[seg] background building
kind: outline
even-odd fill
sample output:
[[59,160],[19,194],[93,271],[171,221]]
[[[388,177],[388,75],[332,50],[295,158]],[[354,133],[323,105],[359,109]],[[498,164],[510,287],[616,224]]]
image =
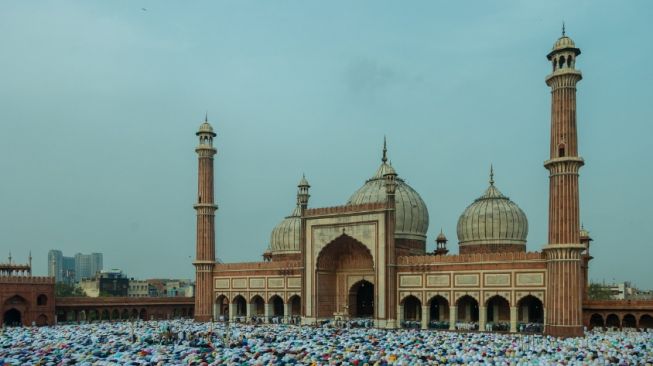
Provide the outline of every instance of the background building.
[[90,297],[107,296],[114,296],[127,297],[129,294],[129,284],[130,280],[126,277],[120,269],[113,269],[111,270],[104,270],[100,272],[93,278],[84,278],[80,280],[79,285],[86,295]]
[[79,253],[77,253],[74,258],[75,262],[75,277],[76,281],[80,281],[83,278],[91,278],[95,277],[98,272],[102,271],[103,267],[103,257],[102,253],[92,253],[87,255]]
[[147,280],[136,280],[133,278],[129,279],[128,297],[149,297],[149,288]]
[[188,279],[150,279],[147,280],[149,292],[149,296],[154,297],[194,297],[194,285],[192,281]]
[[98,253],[84,254],[78,253],[73,257],[67,257],[63,255],[62,251],[53,249],[48,252],[48,276],[55,277],[56,283],[65,283],[71,285],[77,282],[84,278],[91,279],[95,277],[97,273],[103,269],[103,253]]
[[62,252],[59,250],[50,250],[48,253],[48,277],[54,277],[57,283],[64,283],[70,285],[74,284],[76,282],[75,271],[75,258],[63,256]]

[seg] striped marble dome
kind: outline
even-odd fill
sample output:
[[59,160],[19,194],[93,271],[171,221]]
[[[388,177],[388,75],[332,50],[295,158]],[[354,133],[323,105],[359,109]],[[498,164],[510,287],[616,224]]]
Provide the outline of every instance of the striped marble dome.
[[457,231],[460,246],[497,245],[516,245],[525,246],[528,232],[528,222],[525,213],[513,202],[495,187],[492,173],[491,172],[490,185],[484,194],[467,207],[458,220]]
[[[395,196],[396,211],[395,238],[400,239],[409,239],[425,241],[429,222],[429,216],[425,203],[417,192],[400,178],[396,178],[397,185]],[[384,154],[381,165],[377,170],[374,176],[366,181],[367,182],[349,198],[347,204],[358,204],[384,202],[386,201],[386,192],[384,175],[393,169],[387,162],[384,149]]]
[[270,241],[269,250],[273,255],[276,254],[299,253],[300,249],[301,210],[298,204],[291,214],[283,219],[272,231]]

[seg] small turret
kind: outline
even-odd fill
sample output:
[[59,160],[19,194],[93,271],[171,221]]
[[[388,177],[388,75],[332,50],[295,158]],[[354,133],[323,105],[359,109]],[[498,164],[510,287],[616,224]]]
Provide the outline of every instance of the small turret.
[[309,190],[310,186],[304,175],[302,175],[302,177],[298,185],[297,200],[298,204],[300,207],[305,209],[307,207],[309,198],[310,198]]
[[434,255],[446,255],[448,252],[446,245],[448,241],[441,228],[441,230],[439,234],[436,239],[436,248],[434,252]]

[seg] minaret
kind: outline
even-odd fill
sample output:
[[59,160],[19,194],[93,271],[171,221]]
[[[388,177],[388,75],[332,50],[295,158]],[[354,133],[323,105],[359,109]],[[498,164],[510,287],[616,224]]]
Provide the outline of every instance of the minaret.
[[194,206],[197,213],[196,242],[196,259],[193,263],[196,269],[195,308],[195,320],[204,322],[212,320],[212,280],[215,261],[215,223],[214,218],[217,206],[214,202],[214,156],[217,152],[213,145],[213,139],[216,135],[206,116],[204,121],[196,134],[199,138],[199,144],[195,150],[198,155],[198,193],[197,202]]
[[576,85],[582,78],[581,72],[575,68],[576,58],[581,52],[570,38],[566,36],[563,24],[562,36],[555,43],[552,51],[547,55],[547,59],[552,62],[552,73],[546,77],[546,84],[551,87],[552,103],[551,114],[550,159],[543,164],[550,171],[548,244],[544,249],[547,262],[547,280],[545,334],[563,337],[583,336],[582,309],[582,279],[581,256],[585,248],[580,241],[578,172],[585,162],[578,154],[576,115]]
[[588,273],[589,267],[589,263],[593,258],[590,253],[590,245],[593,240],[590,236],[589,231],[584,228],[581,223],[580,241],[585,249],[582,256],[582,264],[583,280],[582,284],[583,292],[583,301],[589,300],[589,278]]
[[[395,198],[397,186],[397,173],[391,165],[388,165],[383,176],[386,193],[385,237],[386,236],[385,248],[386,266],[386,285],[388,289],[397,289],[396,261],[395,234],[396,212],[396,202]],[[396,291],[385,291],[385,314],[376,313],[374,317],[385,318],[387,328],[395,328],[401,326],[397,322],[400,317]],[[383,156],[382,160],[385,165],[387,159],[387,152],[386,143],[384,138]],[[380,293],[379,289],[375,289],[376,293]]]
[[[302,262],[302,267],[301,272],[302,278],[305,278],[306,258],[305,252],[306,238],[306,220],[303,218],[308,205],[308,201],[310,197],[309,190],[310,186],[303,173],[303,175],[298,185],[297,196],[297,203],[300,210],[300,254]],[[303,300],[301,303],[300,315],[304,317],[306,313],[305,303]],[[301,299],[306,299],[306,291],[305,286],[302,282],[301,293]]]

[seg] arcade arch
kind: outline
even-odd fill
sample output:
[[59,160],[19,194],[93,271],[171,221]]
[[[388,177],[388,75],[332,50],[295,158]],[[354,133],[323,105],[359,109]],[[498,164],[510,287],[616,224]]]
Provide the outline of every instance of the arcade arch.
[[605,326],[605,323],[602,315],[596,313],[591,315],[589,323],[589,328],[591,329],[597,327],[601,328]]
[[447,299],[439,295],[435,295],[437,296],[431,298],[428,304],[429,306],[429,320],[434,321],[440,322],[449,320],[449,304]]
[[289,300],[289,304],[290,316],[300,316],[301,314],[301,299],[299,295],[292,295]]
[[460,298],[456,301],[457,307],[457,320],[464,322],[478,322],[479,318],[479,310],[478,301],[470,295],[465,295]]
[[404,321],[418,322],[422,320],[421,307],[421,301],[417,297],[413,295],[409,295],[402,300],[401,304],[403,307],[403,317]]
[[284,303],[280,296],[276,295],[273,295],[270,299],[268,306],[270,307],[270,315],[275,317],[284,316]]
[[517,304],[518,310],[518,321],[524,323],[544,323],[543,303],[540,299],[532,295],[527,295],[519,300]]
[[226,295],[219,295],[216,299],[214,305],[214,315],[217,320],[226,320],[229,315],[229,301]]
[[495,295],[486,300],[486,321],[489,323],[510,323],[510,306],[508,300],[503,297],[499,295]]
[[246,316],[247,314],[246,310],[247,304],[245,298],[241,295],[236,295],[233,300],[232,303],[234,307],[234,316]]

